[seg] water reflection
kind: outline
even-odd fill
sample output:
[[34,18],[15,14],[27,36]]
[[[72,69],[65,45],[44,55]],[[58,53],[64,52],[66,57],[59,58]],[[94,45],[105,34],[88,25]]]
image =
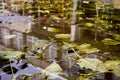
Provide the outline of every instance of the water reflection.
[[[0,43],[8,47],[19,50],[22,50],[24,45],[31,44],[37,40],[37,37],[27,35],[27,34],[13,30],[11,30],[5,27],[0,27],[0,36],[1,38]],[[4,39],[3,36],[8,35],[10,34],[12,34],[16,35],[16,37],[12,39]]]
[[[39,39],[43,39],[41,38],[48,39],[46,38],[51,37],[55,38],[55,34],[62,33],[61,30],[62,28],[61,27],[56,29],[55,27],[47,27],[43,26],[40,30],[40,28],[37,29],[37,27],[34,27],[31,33],[29,34],[24,33],[19,30],[20,31],[11,30],[3,26],[1,26],[0,29],[0,36],[1,38],[0,43],[8,47],[13,48],[18,50],[22,50],[24,45],[32,44],[33,43]],[[71,26],[71,28],[66,28],[68,29],[63,33],[70,33],[71,35],[71,39],[69,40],[74,41],[75,41],[80,39],[81,33],[80,28],[75,25]],[[6,35],[10,35],[10,34],[16,35],[16,37],[12,39],[5,39],[2,37]],[[69,30],[71,29],[71,33]]]
[[[17,61],[16,60],[12,60],[15,62],[12,63],[12,67],[16,68],[17,69],[19,70],[15,73],[13,74],[15,75],[12,76],[13,75],[5,73],[3,70],[0,70],[0,80],[9,80],[13,79],[13,77],[14,76],[14,77],[18,75],[29,74],[35,74],[43,72],[42,71],[42,69],[41,68],[37,68],[31,65],[32,64],[27,64],[27,67],[24,69],[20,69],[20,66],[24,64],[24,62],[22,61],[17,64]],[[5,67],[10,65],[8,64],[9,65],[5,65]],[[10,68],[10,70],[11,70],[11,69]]]

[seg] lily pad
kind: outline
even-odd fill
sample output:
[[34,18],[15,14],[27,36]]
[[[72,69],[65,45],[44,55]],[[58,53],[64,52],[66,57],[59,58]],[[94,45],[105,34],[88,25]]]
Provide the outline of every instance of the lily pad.
[[60,64],[58,64],[54,61],[52,64],[45,68],[46,71],[53,72],[61,72],[62,70],[62,68],[58,65]]
[[106,38],[101,41],[101,42],[105,44],[106,45],[116,45],[120,44],[120,42],[112,39],[110,38]]
[[69,34],[56,34],[55,37],[57,38],[66,39],[70,38],[71,35]]

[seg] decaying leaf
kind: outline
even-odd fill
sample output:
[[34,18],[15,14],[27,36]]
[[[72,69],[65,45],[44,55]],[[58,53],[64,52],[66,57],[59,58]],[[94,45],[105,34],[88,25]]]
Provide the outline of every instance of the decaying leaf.
[[54,72],[61,72],[62,70],[62,68],[58,65],[60,64],[57,64],[54,60],[53,64],[52,62],[51,65],[50,65],[44,69],[47,71]]
[[110,38],[106,38],[101,41],[101,42],[105,44],[106,45],[116,45],[120,44],[120,42],[112,39]]

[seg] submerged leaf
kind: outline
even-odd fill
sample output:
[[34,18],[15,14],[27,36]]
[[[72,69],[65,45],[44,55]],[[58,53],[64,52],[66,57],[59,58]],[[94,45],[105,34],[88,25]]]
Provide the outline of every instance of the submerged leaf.
[[54,61],[52,64],[45,68],[46,71],[55,72],[61,72],[62,70],[62,68],[58,65],[60,64],[58,64]]
[[58,38],[65,39],[70,38],[71,35],[69,34],[56,34],[55,37]]
[[106,38],[101,41],[101,42],[105,44],[106,45],[116,45],[120,44],[120,42],[112,39],[110,38]]

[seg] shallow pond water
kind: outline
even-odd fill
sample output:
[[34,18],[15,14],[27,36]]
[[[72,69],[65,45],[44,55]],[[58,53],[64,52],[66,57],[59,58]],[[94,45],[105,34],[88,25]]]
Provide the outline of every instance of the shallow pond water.
[[[0,70],[0,74],[1,80],[11,80],[13,77],[14,76],[26,74],[34,74],[41,73],[41,72],[40,68],[37,68],[33,66],[30,64],[26,64],[26,68],[25,66],[22,70],[21,66],[22,66],[26,63],[24,61],[20,61],[17,65],[17,60],[12,60],[12,67],[14,74],[13,72],[13,76],[11,72],[8,74],[9,71],[11,71],[11,67],[9,63],[7,65],[3,66],[2,67],[3,70]],[[6,70],[5,71],[5,69],[6,69]]]
[[[120,45],[114,46],[105,46],[102,42],[101,44],[101,40],[108,36],[109,38],[109,35],[105,35],[97,33],[97,37],[95,33],[95,32],[87,30],[83,30],[79,27],[78,26],[74,26],[74,28],[70,27],[70,28],[68,27],[47,27],[44,25],[41,26],[37,24],[37,26],[33,26],[32,28],[32,32],[28,33],[28,34],[16,31],[12,31],[8,29],[4,28],[4,26],[0,27],[1,35],[1,37],[6,34],[11,34],[11,32],[17,35],[17,37],[13,39],[7,39],[9,40],[1,39],[1,45],[3,45],[15,50],[19,50],[23,51],[23,46],[31,44],[37,40],[40,39],[50,40],[48,39],[53,38],[57,43],[66,41],[70,41],[69,40],[73,42],[78,44],[79,45],[85,43],[91,44],[92,46],[97,48],[100,49],[101,52],[110,52],[109,56],[115,58],[119,58],[120,60],[119,56],[120,58],[120,51],[119,53],[120,49]],[[27,74],[35,74],[40,72],[40,70],[36,69],[37,68],[29,64],[27,65],[29,66],[24,69],[22,69],[16,72],[15,75],[21,75],[26,73]],[[64,33],[71,34],[71,38],[66,40],[64,39],[59,39],[55,38],[55,35],[60,33]],[[9,79],[13,76],[8,74],[7,74],[2,71],[0,71],[0,74],[4,74],[1,76],[1,80],[11,80]],[[54,32],[50,29],[52,28],[56,29],[57,28],[58,32]],[[13,63],[13,66],[16,66],[16,63]],[[1,49],[3,49],[2,47]]]

